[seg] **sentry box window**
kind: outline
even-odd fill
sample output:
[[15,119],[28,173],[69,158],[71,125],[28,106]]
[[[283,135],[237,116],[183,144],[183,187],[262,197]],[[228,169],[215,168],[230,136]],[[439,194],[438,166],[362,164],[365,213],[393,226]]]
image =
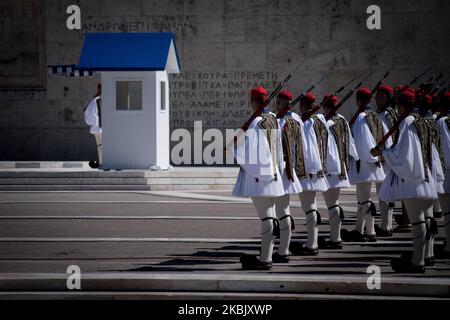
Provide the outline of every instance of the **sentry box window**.
[[116,110],[142,110],[142,81],[116,81]]

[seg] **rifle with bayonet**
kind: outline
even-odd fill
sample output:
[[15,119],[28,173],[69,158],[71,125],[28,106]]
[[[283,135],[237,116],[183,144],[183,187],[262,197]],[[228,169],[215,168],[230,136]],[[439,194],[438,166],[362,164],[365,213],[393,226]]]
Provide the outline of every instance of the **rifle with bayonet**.
[[296,68],[290,73],[288,75],[284,80],[280,82],[276,88],[272,91],[268,97],[264,102],[250,117],[242,126],[234,136],[228,143],[225,147],[225,150],[229,148],[239,139],[241,135],[247,131],[252,121],[258,117],[270,103],[274,97],[278,94],[286,83],[292,78],[295,73],[300,67],[307,59],[306,57],[302,62],[298,64]]
[[[383,81],[386,79],[390,72],[389,69],[380,80],[379,80],[371,91],[371,95],[372,95],[377,92],[378,88],[382,85]],[[358,108],[358,109],[356,112],[352,117],[349,123],[350,128],[354,123],[356,120],[358,116],[363,110],[362,110]]]
[[[399,117],[397,121],[389,130],[377,144],[375,148],[373,149],[380,149],[386,142],[395,132],[397,130],[398,130],[403,120],[409,116],[412,110],[409,112],[407,112],[403,115]],[[385,105],[385,106],[394,101],[396,97],[413,85],[416,81],[424,75],[430,70],[431,70],[431,66],[423,72],[418,76],[417,76],[410,82],[404,87],[394,94],[394,96],[387,101]]]
[[[360,88],[364,82],[365,81],[373,74],[373,71],[372,71],[351,90],[345,95],[335,107],[334,110],[325,116],[325,119],[328,120],[338,111],[353,94],[356,90]],[[385,75],[383,77],[377,84],[374,89],[375,90],[379,87],[384,79],[389,75],[389,71],[387,71]]]
[[[412,80],[404,87],[396,92],[394,94],[391,98],[387,100],[380,109],[381,110],[383,110],[390,105],[395,102],[396,97],[400,94],[405,91],[413,85],[419,79],[429,71],[430,71],[432,67],[429,67],[419,75],[417,76]],[[351,126],[353,125],[356,120],[357,116],[357,114],[351,120],[349,124]],[[395,127],[395,125],[391,128],[391,129]]]
[[314,115],[322,106],[332,99],[332,97],[340,93],[341,92],[349,85],[361,76],[361,74],[360,74],[355,77],[342,86],[334,92],[328,98],[323,101],[318,105],[317,105],[306,112],[303,113],[301,117],[303,122],[307,121],[310,117]]
[[317,82],[310,87],[304,92],[302,93],[296,98],[287,106],[279,112],[278,111],[277,118],[278,118],[282,117],[303,98],[306,94],[310,92],[319,84],[324,80],[330,75],[331,75],[331,72],[329,73],[323,77]]
[[431,92],[431,94],[434,94],[438,92],[441,88],[445,88],[445,86],[444,86],[447,81],[448,80],[443,80],[440,84],[435,87]]

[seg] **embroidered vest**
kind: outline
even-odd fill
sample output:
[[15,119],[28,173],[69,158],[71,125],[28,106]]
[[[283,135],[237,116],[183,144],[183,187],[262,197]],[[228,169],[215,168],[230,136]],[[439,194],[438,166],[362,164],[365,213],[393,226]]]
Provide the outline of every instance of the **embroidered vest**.
[[[394,125],[398,119],[398,115],[396,111],[391,107],[387,107],[385,111],[386,111],[386,116],[388,124],[388,129],[391,129]],[[399,135],[399,130],[397,130],[393,136],[392,139],[394,145],[397,143]]]
[[271,158],[274,168],[274,180],[277,180],[277,176],[278,160],[277,162],[278,156],[278,151],[281,146],[278,145],[280,140],[278,128],[278,123],[274,115],[270,113],[261,113],[262,120],[258,124],[261,129],[264,129],[266,135],[270,150]]
[[286,116],[282,139],[283,143],[284,158],[286,165],[286,170],[289,180],[294,181],[293,176],[294,169],[299,179],[306,179],[306,174],[303,151],[303,142],[301,134],[301,130],[300,124],[296,121],[290,116]]
[[[376,143],[380,142],[384,135],[384,132],[381,120],[378,115],[378,114],[373,111],[369,110],[364,111],[366,114],[365,119],[369,127],[371,133]],[[379,161],[377,164],[379,167],[384,161],[382,157],[379,157]]]
[[328,143],[328,132],[326,127],[323,122],[319,119],[317,115],[315,115],[311,117],[314,121],[313,127],[315,132],[322,166],[323,171],[318,173],[319,177],[323,176],[323,174],[326,174],[327,170],[327,165]]
[[[443,154],[441,146],[440,137],[440,133],[438,125],[436,121],[431,117],[424,120],[427,122],[430,137],[430,141],[434,144],[439,154],[440,159],[442,168],[444,168],[445,160],[444,162]],[[431,152],[431,146],[430,148],[430,154]]]
[[338,149],[339,156],[341,167],[339,177],[342,180],[346,180],[347,178],[346,172],[348,172],[349,166],[349,131],[347,121],[343,118],[336,114],[331,119],[334,123],[330,128],[336,142]]
[[428,174],[428,170],[432,171],[431,170],[431,137],[429,133],[429,130],[427,122],[424,118],[417,115],[418,114],[413,114],[415,119],[414,123],[417,130],[419,139],[421,146],[421,150],[422,156],[425,175],[425,180],[428,181],[429,179]]

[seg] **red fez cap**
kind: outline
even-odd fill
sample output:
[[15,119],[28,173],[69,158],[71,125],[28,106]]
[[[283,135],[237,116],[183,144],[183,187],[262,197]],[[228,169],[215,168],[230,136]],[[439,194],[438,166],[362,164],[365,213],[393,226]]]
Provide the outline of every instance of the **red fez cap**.
[[377,89],[377,93],[378,92],[385,94],[389,96],[392,96],[394,92],[393,88],[387,85],[382,85]]
[[444,98],[449,100],[450,102],[450,91],[449,91],[443,94],[443,96]]
[[306,104],[310,105],[314,103],[316,100],[316,96],[311,92],[307,92],[309,93],[306,93],[302,99],[304,100]]
[[328,93],[326,94],[325,94],[322,100],[322,103],[326,102],[327,105],[333,104],[331,105],[336,106],[338,102],[338,97],[334,95],[330,94],[332,93]]
[[365,101],[370,101],[372,94],[371,90],[365,87],[358,89],[357,93],[357,97],[364,100]]
[[268,91],[262,87],[256,87],[251,90],[251,98],[254,98],[261,97],[265,99],[267,97],[268,93]]
[[430,95],[426,95],[423,97],[423,101],[426,105],[430,106],[431,105],[433,101],[433,97]]
[[413,91],[409,90],[406,90],[404,91],[398,95],[398,103],[401,104],[409,106],[414,104],[415,99],[415,95]]
[[440,103],[443,105],[447,104],[448,106],[450,103],[450,91],[449,91],[445,93],[441,96],[440,101]]
[[293,96],[292,93],[287,90],[283,90],[278,93],[277,98],[289,100],[289,101],[292,100]]
[[408,92],[409,93],[416,98],[416,97],[418,94],[418,93],[414,88],[410,87],[409,87],[405,90],[404,91],[404,92]]

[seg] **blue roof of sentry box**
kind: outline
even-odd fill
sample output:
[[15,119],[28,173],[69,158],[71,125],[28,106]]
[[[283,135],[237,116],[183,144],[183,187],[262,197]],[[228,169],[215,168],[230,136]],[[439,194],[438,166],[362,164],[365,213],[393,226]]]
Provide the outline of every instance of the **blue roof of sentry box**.
[[166,70],[170,73],[179,73],[181,68],[175,42],[173,33],[158,33],[86,33],[79,63],[77,67],[82,69],[94,71],[159,71]]

